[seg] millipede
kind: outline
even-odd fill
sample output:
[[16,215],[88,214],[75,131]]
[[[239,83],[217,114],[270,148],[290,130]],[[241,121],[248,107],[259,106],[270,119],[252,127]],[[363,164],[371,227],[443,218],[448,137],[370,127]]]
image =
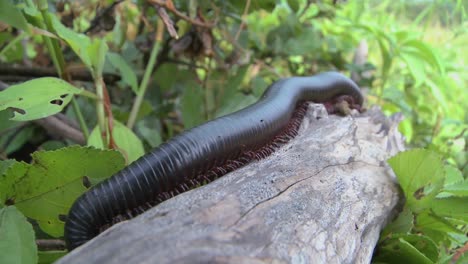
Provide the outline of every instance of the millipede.
[[333,105],[340,102],[346,102],[350,108],[360,111],[363,103],[363,96],[359,88],[352,80],[337,72],[326,72],[310,77],[293,77],[281,79],[270,85],[257,102],[236,112],[207,122],[184,132],[155,148],[114,175],[91,188],[75,201],[68,214],[64,232],[67,248],[71,250],[85,243],[113,224],[136,216],[148,209],[178,194],[194,188],[202,184],[210,182],[223,175],[256,160],[264,158],[296,136],[307,109],[308,102],[323,103],[330,112],[334,112]]

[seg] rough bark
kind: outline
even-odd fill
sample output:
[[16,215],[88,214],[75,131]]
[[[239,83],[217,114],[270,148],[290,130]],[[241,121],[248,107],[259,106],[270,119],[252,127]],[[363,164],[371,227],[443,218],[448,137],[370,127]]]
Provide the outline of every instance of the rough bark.
[[395,213],[401,195],[390,168],[386,164],[386,159],[403,149],[403,140],[396,128],[401,117],[385,118],[378,109],[372,109],[363,115],[343,117],[328,116],[321,105],[312,105],[302,126],[299,136],[268,158],[248,165],[209,184],[178,196],[165,202],[134,219],[115,225],[93,240],[64,257],[59,263],[289,263],[369,263],[381,229]]

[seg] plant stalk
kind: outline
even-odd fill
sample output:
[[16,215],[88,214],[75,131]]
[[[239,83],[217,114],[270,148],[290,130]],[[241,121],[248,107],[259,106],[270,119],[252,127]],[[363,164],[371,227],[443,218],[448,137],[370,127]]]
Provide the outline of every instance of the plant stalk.
[[[69,82],[71,81],[65,69],[65,60],[61,49],[58,40],[43,36],[53,61],[55,67],[61,79],[63,79]],[[89,131],[82,114],[78,104],[74,96],[73,96],[71,100],[73,109],[77,118],[81,129],[86,140],[88,139],[89,135]],[[50,32],[55,32],[52,25],[47,8],[47,1],[40,1],[39,6],[43,19],[45,23],[41,23],[41,27],[45,29]]]
[[106,146],[107,144],[107,136],[106,121],[105,117],[104,100],[104,88],[102,84],[102,78],[98,78],[96,75],[95,77],[93,72],[93,75],[95,82],[96,93],[98,98],[98,100],[96,100],[96,108],[99,128],[101,137],[103,141],[103,145]]
[[158,19],[157,26],[157,30],[154,44],[152,48],[149,60],[141,83],[139,88],[127,122],[127,127],[131,129],[134,125],[142,103],[145,94],[148,87],[149,80],[153,72],[156,61],[156,58],[161,46],[163,35],[164,24],[161,19]]

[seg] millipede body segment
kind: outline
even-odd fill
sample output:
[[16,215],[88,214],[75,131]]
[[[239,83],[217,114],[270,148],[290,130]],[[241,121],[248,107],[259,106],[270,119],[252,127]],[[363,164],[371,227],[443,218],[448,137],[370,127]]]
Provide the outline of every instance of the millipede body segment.
[[363,97],[357,85],[348,78],[337,72],[328,72],[310,77],[294,77],[282,79],[272,84],[257,102],[239,111],[213,120],[184,132],[146,154],[108,179],[95,186],[78,198],[70,209],[65,226],[65,239],[69,250],[76,248],[96,236],[104,229],[115,223],[135,216],[165,200],[199,185],[213,180],[250,162],[267,156],[280,146],[296,135],[307,108],[306,102],[329,103],[340,98],[346,100],[351,107],[359,110],[363,102]]

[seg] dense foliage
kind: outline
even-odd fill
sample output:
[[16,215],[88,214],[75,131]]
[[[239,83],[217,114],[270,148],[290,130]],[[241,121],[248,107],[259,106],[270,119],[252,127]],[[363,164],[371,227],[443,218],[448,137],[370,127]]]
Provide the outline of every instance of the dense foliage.
[[90,0],[86,1],[0,0],[0,90],[0,191],[0,263],[49,263],[64,254],[61,242],[51,239],[63,237],[64,219],[72,202],[89,187],[114,173],[149,150],[183,130],[244,107],[257,99],[268,85],[279,78],[294,75],[312,75],[321,71],[336,70],[350,74],[366,92],[367,104],[379,106],[389,115],[402,111],[405,118],[400,127],[410,148],[424,148],[401,153],[389,161],[397,176],[407,199],[401,215],[384,230],[374,257],[375,262],[445,263],[466,261],[468,221],[467,203],[468,199],[468,123],[468,78],[466,46],[468,42],[467,2],[462,0],[406,1],[310,1],[302,0],[228,1],[136,0],[120,1]]

